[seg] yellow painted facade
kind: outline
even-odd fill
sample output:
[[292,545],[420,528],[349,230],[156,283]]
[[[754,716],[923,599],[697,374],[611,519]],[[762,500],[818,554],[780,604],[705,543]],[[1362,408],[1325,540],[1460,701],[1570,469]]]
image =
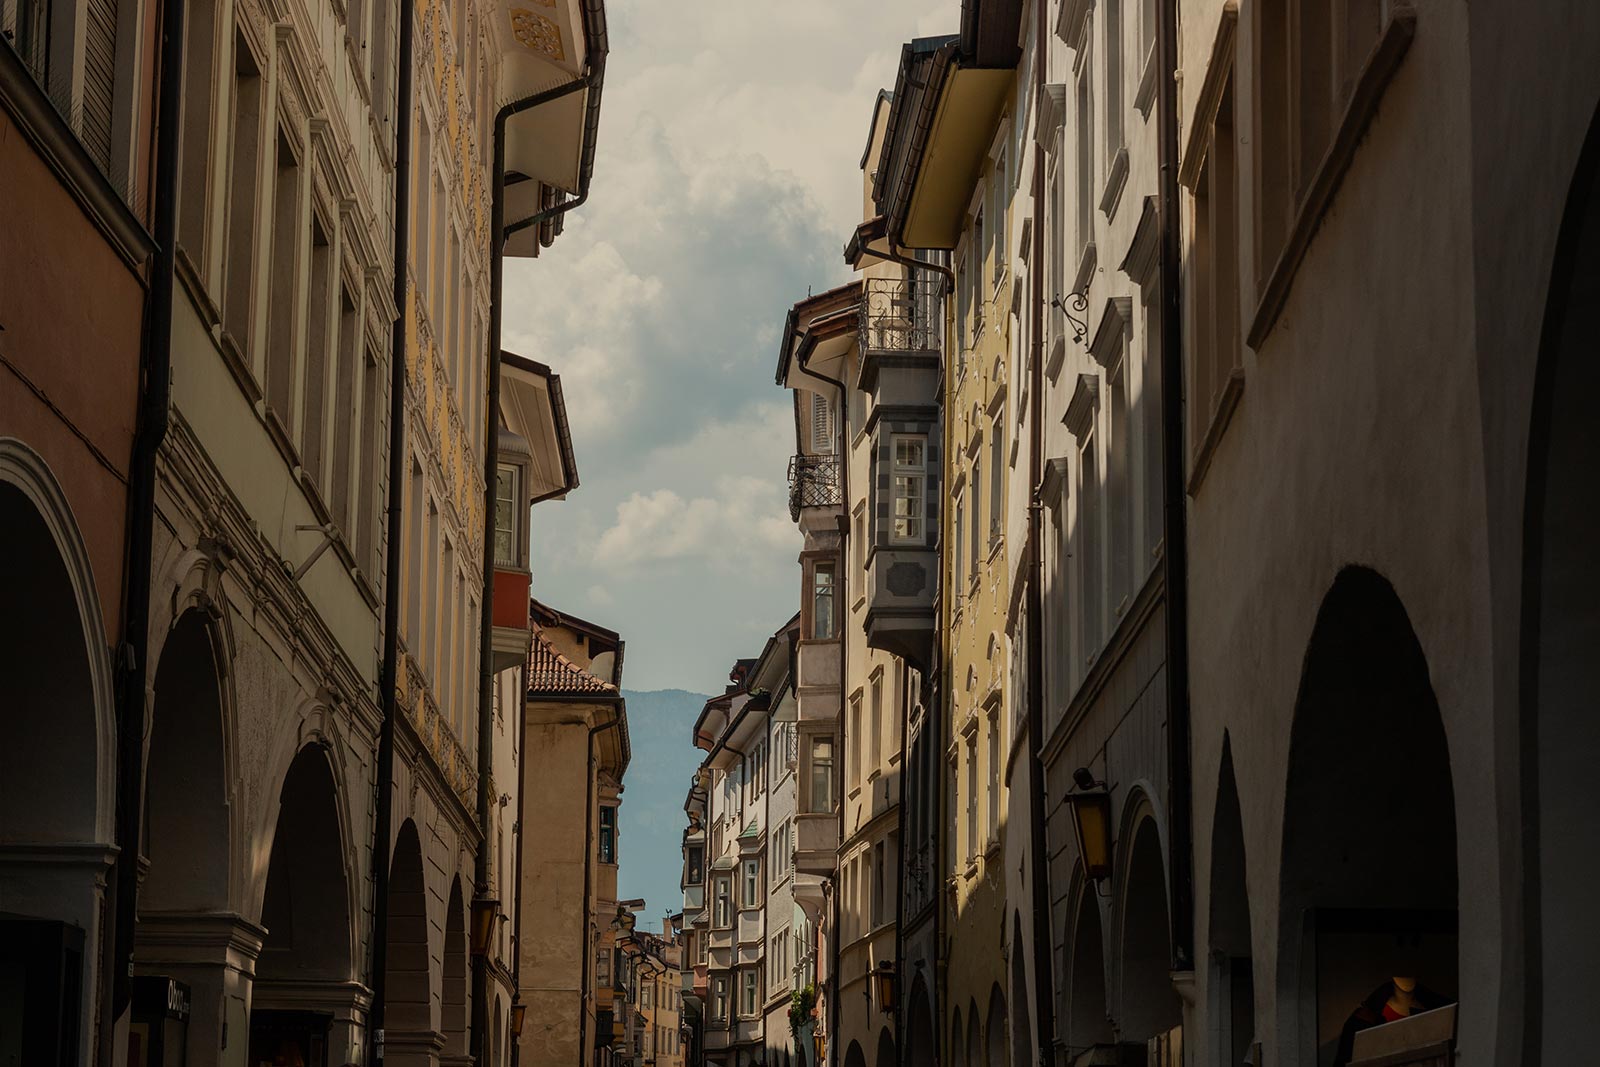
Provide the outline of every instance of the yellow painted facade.
[[948,1021],[941,1038],[951,1062],[982,1062],[995,1051],[979,1047],[974,1032],[1001,1036],[1005,1028],[986,1025],[996,1009],[1003,1019],[1007,976],[1001,936],[1005,908],[1005,764],[1011,718],[1006,627],[1008,599],[1006,524],[1006,490],[1015,418],[1005,373],[1014,329],[1006,243],[1009,230],[1009,116],[998,124],[1000,150],[985,157],[952,260],[957,280],[945,347],[944,483],[949,489],[942,521],[942,655],[946,717],[944,847],[948,956],[943,965]]

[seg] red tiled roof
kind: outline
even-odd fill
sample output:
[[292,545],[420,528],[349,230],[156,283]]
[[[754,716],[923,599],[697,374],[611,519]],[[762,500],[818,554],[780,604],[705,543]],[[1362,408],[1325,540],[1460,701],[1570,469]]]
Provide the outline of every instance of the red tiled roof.
[[593,675],[566,657],[550,644],[537,627],[534,631],[528,667],[528,692],[530,696],[585,696],[616,697],[620,695],[617,687]]

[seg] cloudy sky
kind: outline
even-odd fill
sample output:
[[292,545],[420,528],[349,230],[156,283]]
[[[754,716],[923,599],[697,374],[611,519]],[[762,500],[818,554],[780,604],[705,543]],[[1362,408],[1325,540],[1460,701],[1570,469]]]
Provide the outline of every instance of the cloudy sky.
[[877,91],[892,86],[902,41],[956,28],[957,0],[678,0],[608,0],[612,43],[591,201],[569,217],[564,235],[537,261],[510,261],[506,274],[505,348],[549,363],[562,376],[582,485],[567,501],[540,504],[533,513],[535,594],[549,604],[619,630],[627,640],[626,681],[629,688],[718,692],[735,657],[757,655],[764,640],[796,610],[798,533],[786,514],[785,466],[794,442],[788,394],[772,381],[784,313],[794,301],[847,280],[841,249],[863,210],[859,161]]

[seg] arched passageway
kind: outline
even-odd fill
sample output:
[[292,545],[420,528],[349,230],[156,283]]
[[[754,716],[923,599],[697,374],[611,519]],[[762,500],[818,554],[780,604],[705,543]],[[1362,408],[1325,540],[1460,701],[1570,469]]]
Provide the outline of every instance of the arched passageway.
[[1113,1039],[1108,1013],[1102,928],[1097,896],[1092,884],[1086,879],[1080,882],[1076,910],[1069,931],[1067,981],[1067,1014],[1062,1031],[1070,1058],[1096,1045],[1110,1045]]
[[1181,1003],[1171,980],[1171,938],[1163,850],[1155,819],[1146,816],[1137,823],[1125,863],[1119,929],[1117,1020],[1120,1041],[1146,1042],[1182,1024]]
[[446,1056],[469,1057],[469,963],[461,882],[459,877],[453,881],[446,917],[443,968],[442,1019]]
[[1006,1000],[1000,985],[996,983],[992,988],[989,1003],[986,1025],[986,1045],[985,1067],[1008,1067]]
[[958,1008],[953,1014],[949,1060],[953,1067],[967,1067],[968,1063],[962,1016]]
[[[1280,1050],[1273,1060],[1332,1063],[1349,1054],[1354,1031],[1392,995],[1391,978],[1419,984],[1422,1008],[1456,993],[1456,832],[1449,752],[1425,657],[1396,592],[1384,578],[1369,569],[1349,566],[1338,575],[1321,605],[1307,651],[1292,731],[1285,799],[1279,893],[1277,1004]],[[1362,1006],[1376,997],[1376,1009]]]
[[435,1028],[431,1007],[432,976],[424,872],[420,840],[415,824],[408,819],[400,828],[392,854],[386,934],[387,942],[385,993],[386,1063],[393,1067],[429,1067],[431,1056],[436,1056],[442,1039]]
[[260,924],[267,931],[256,969],[250,1030],[250,1061],[293,1062],[296,1054],[309,1064],[351,1054],[354,965],[349,889],[337,786],[326,749],[313,743],[300,750],[290,766],[282,785]]
[[[107,903],[103,882],[112,858],[109,818],[115,736],[99,608],[84,551],[65,502],[36,456],[0,438],[0,675],[8,734],[0,750],[0,897],[5,915],[0,921],[0,989],[63,988],[61,1004],[36,1005],[13,1015],[0,1008],[0,1032],[18,1033],[27,1049],[62,1062],[88,1062],[93,1001],[99,974],[101,918]],[[0,998],[20,1007],[20,998]]]
[[911,1065],[931,1064],[935,1057],[936,1033],[934,1029],[928,986],[923,976],[919,971],[912,983],[906,1014],[906,1027],[904,1036],[907,1063]]
[[1213,823],[1210,856],[1208,948],[1210,960],[1210,1002],[1215,1046],[1212,1051],[1215,1062],[1244,1063],[1255,1034],[1251,933],[1242,821],[1230,741],[1225,735]]
[[250,978],[238,965],[237,944],[250,944],[259,934],[258,927],[234,913],[230,880],[233,864],[222,663],[210,621],[205,613],[195,608],[183,613],[166,637],[156,666],[145,783],[144,854],[148,867],[139,892],[134,964],[140,973],[175,978],[190,987],[191,1009],[187,1037],[190,1063],[215,1060],[224,1044],[224,1020],[232,1008],[235,1028],[243,1024],[238,1015],[250,1000]]
[[866,1061],[864,1053],[858,1041],[852,1041],[848,1047],[844,1061],[845,1067],[866,1067]]
[[1011,946],[1011,994],[1010,998],[1011,1010],[1010,1031],[1011,1067],[1027,1067],[1032,1060],[1033,1036],[1029,1018],[1030,1000],[1028,994],[1026,963],[1024,957],[1029,948],[1024,941],[1020,913],[1014,911]]
[[879,1034],[875,1061],[876,1067],[897,1067],[897,1052],[895,1040],[893,1035],[888,1027],[884,1027]]
[[968,1067],[984,1067],[980,1015],[975,1001],[969,1001],[967,1013],[966,1059]]
[[1595,358],[1594,339],[1600,331],[1600,114],[1597,110],[1570,189],[1551,281],[1531,424],[1524,569],[1523,734],[1529,772],[1523,798],[1530,831],[1525,837],[1528,896],[1527,1064],[1571,1064],[1592,1056],[1593,1041],[1582,1021],[1600,997],[1600,975],[1594,967],[1594,947],[1600,943],[1600,919],[1593,902],[1600,871],[1600,775],[1600,716],[1595,713],[1595,694],[1600,687],[1600,572],[1594,550],[1600,539],[1600,500],[1592,486],[1600,463],[1600,426],[1590,403],[1600,385],[1600,361]]

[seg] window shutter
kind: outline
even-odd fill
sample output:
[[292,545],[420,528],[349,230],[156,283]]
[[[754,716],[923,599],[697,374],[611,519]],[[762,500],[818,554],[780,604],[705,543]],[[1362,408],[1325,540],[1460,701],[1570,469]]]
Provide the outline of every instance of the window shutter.
[[830,406],[828,400],[823,394],[813,392],[811,417],[812,433],[812,452],[830,455],[833,451],[833,439]]
[[116,67],[117,0],[88,0],[86,21],[84,87],[80,136],[87,150],[104,172],[110,168],[113,106]]

